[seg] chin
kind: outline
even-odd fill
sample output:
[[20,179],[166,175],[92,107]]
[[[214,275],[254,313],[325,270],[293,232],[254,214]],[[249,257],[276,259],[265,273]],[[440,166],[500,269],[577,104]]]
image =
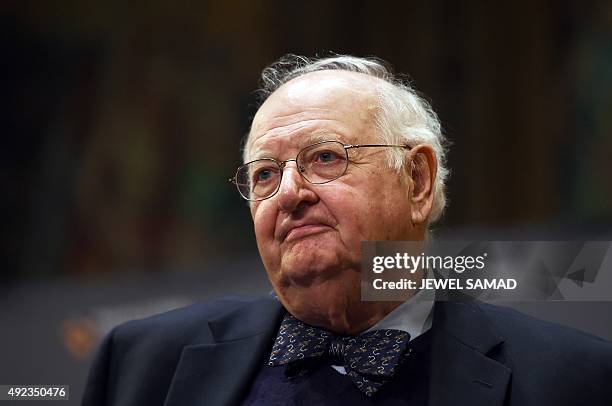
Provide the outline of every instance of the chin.
[[344,267],[339,255],[332,250],[311,250],[299,249],[286,253],[281,262],[281,277],[286,280],[289,284],[296,284],[302,286],[308,286],[312,284],[336,278],[342,272]]
[[[282,267],[281,276],[286,285],[294,285],[308,287],[339,276],[342,271],[336,264],[327,264],[323,261],[308,267],[304,267],[304,264],[298,261],[288,261],[287,265]],[[292,266],[293,262],[296,266]]]

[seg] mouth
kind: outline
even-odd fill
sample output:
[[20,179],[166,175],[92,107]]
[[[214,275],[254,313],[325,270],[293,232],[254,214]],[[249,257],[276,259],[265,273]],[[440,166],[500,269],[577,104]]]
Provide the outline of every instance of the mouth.
[[288,232],[284,240],[286,242],[291,242],[317,234],[323,233],[331,230],[331,227],[323,224],[308,224],[293,228]]

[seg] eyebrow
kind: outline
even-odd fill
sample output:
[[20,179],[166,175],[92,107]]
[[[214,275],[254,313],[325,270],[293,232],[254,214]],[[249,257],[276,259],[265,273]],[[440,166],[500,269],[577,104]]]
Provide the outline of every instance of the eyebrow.
[[[324,141],[337,141],[341,142],[337,134],[328,130],[322,129],[318,129],[304,136],[304,137],[299,144],[300,146],[299,150],[316,143]],[[271,158],[278,159],[275,157],[273,157],[271,153],[265,147],[253,153],[249,156],[249,161],[266,158]]]

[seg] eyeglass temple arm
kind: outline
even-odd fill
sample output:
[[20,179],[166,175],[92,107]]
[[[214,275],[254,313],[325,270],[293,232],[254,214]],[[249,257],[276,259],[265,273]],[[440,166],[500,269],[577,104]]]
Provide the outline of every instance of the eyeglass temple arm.
[[408,145],[399,145],[391,144],[393,145],[385,144],[355,144],[351,145],[347,145],[343,147],[346,149],[352,148],[369,147],[398,147],[405,148],[409,150],[413,148],[412,147]]

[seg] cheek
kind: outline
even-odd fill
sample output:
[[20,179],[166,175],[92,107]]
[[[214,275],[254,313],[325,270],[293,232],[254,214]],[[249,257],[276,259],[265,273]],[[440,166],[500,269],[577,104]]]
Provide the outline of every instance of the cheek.
[[410,222],[410,210],[409,203],[400,190],[395,189],[390,193],[388,188],[384,194],[374,186],[367,193],[365,189],[346,191],[341,194],[342,198],[331,196],[327,199],[328,206],[338,220],[342,238],[346,245],[353,248],[360,247],[361,241],[376,240],[402,239]]
[[335,220],[342,239],[347,246],[354,248],[358,245],[365,235],[369,209],[369,204],[360,193],[352,189],[348,189],[337,193],[331,193],[327,196],[322,196],[322,201],[324,201],[327,208]]
[[383,221],[377,224],[379,234],[383,236],[380,240],[407,240],[412,239],[412,231],[411,208],[408,200],[402,195],[397,194],[394,196],[389,196],[388,202],[379,209]]
[[271,253],[267,252],[274,243],[274,234],[276,219],[276,212],[268,205],[260,203],[251,207],[251,212],[257,244],[261,255],[263,257]]

